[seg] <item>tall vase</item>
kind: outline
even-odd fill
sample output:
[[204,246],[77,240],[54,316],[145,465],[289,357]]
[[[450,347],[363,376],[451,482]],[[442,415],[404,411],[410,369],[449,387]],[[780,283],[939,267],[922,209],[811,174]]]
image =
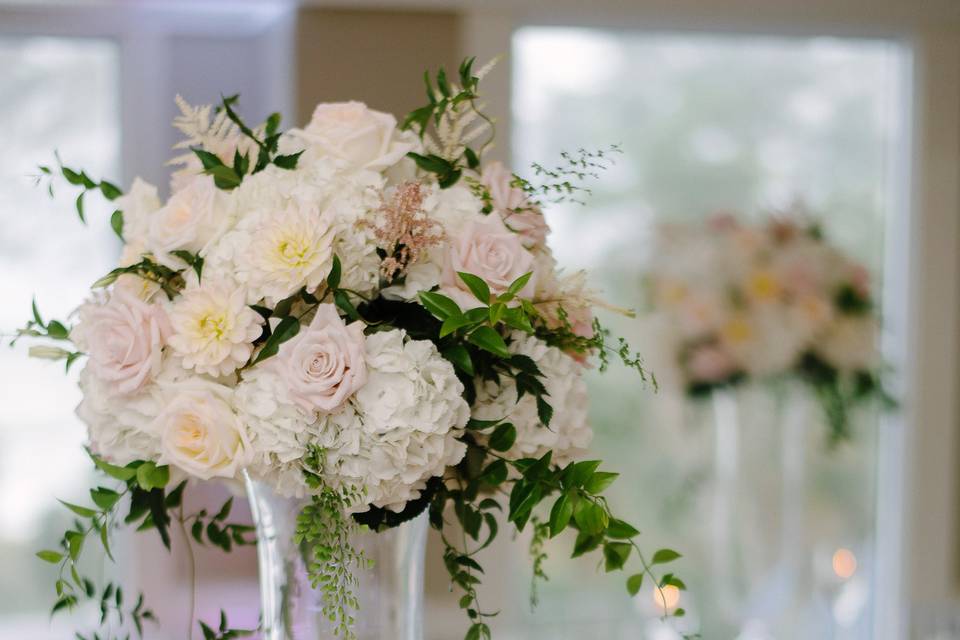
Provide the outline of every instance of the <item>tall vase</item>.
[[713,393],[714,448],[710,545],[713,606],[731,633],[746,638],[762,637],[805,638],[803,619],[810,605],[812,557],[809,532],[805,529],[808,485],[805,475],[810,436],[819,433],[819,424],[813,424],[808,390],[797,384],[788,384],[771,394],[762,389],[723,390]]
[[[329,621],[322,615],[321,593],[311,587],[306,570],[308,550],[293,543],[296,518],[306,501],[279,497],[266,485],[246,477],[246,486],[257,533],[263,633],[263,640],[333,640],[337,638]],[[381,533],[374,533],[365,528],[354,535],[351,543],[373,562],[371,569],[355,568],[359,582],[357,593],[359,604],[354,631],[358,640],[422,640],[424,558],[428,520],[424,514],[400,526]]]

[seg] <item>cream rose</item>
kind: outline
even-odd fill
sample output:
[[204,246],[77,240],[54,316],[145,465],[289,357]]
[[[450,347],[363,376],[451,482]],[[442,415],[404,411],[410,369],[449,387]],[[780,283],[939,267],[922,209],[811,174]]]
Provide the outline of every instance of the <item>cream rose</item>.
[[519,234],[527,247],[542,246],[545,242],[549,228],[540,209],[530,203],[526,194],[521,188],[514,186],[514,176],[501,162],[493,162],[485,167],[480,180],[489,191],[494,209],[502,218],[509,229]]
[[310,325],[295,337],[282,345],[279,354],[267,363],[286,383],[291,400],[306,411],[329,413],[337,410],[358,390],[367,382],[367,371],[364,357],[365,343],[362,323],[356,322],[346,326],[332,304],[322,304],[318,308],[316,315]]
[[351,101],[340,103],[324,103],[317,105],[310,122],[305,129],[294,133],[329,154],[347,161],[352,168],[382,169],[394,164],[413,148],[412,144],[395,141],[396,120],[392,115],[372,110],[360,102]]
[[80,308],[80,322],[71,335],[79,347],[89,355],[91,372],[109,385],[111,390],[117,393],[128,394],[140,389],[161,370],[162,349],[173,332],[166,314],[160,306],[144,302],[125,290],[117,288],[105,304],[87,304]]
[[226,220],[226,215],[217,201],[217,190],[210,176],[198,175],[186,186],[171,197],[166,205],[151,215],[145,243],[147,250],[154,255],[156,261],[171,268],[183,268],[183,262],[169,253],[176,250],[185,250],[197,253],[218,235],[219,228]]
[[232,389],[216,383],[195,379],[190,381],[169,385],[164,391],[169,400],[161,414],[155,420],[153,430],[159,435],[161,448],[160,463],[173,465],[193,476],[205,480],[215,477],[234,478],[239,470],[249,464],[252,456],[249,438],[242,423],[232,408]]
[[[499,217],[489,216],[481,222],[471,222],[451,242],[448,248],[440,289],[466,309],[477,305],[477,301],[457,272],[467,272],[482,278],[488,285],[493,296],[502,293],[519,277],[534,270],[534,256],[523,245],[519,236],[505,227]],[[536,273],[519,293],[519,297],[531,297],[535,290]]]

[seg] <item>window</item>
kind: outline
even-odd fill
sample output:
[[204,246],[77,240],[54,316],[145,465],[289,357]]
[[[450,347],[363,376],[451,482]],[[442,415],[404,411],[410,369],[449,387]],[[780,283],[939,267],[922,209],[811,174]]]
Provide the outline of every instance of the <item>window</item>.
[[[44,318],[63,318],[87,295],[91,283],[114,266],[112,257],[120,251],[107,221],[110,212],[93,196],[86,205],[87,229],[71,212],[76,191],[61,182],[54,185],[55,199],[32,183],[39,164],[51,164],[55,148],[68,166],[80,166],[96,177],[116,178],[120,167],[118,60],[117,49],[111,41],[37,37],[1,37],[0,48],[0,121],[5,124],[0,171],[0,285],[5,301],[0,310],[0,326],[5,335],[25,323],[34,294]],[[0,490],[0,567],[0,637],[41,639],[66,637],[68,627],[51,626],[48,616],[55,568],[41,566],[33,555],[39,544],[55,545],[58,531],[68,526],[67,514],[52,498],[83,499],[90,466],[82,448],[86,433],[73,411],[80,398],[74,375],[63,377],[60,363],[26,359],[26,344],[9,350],[6,335],[0,357]]]
[[[822,216],[829,237],[868,264],[879,281],[885,261],[884,232],[901,176],[894,175],[903,88],[899,71],[905,54],[898,44],[874,40],[708,35],[529,27],[514,34],[513,165],[521,173],[533,162],[548,163],[562,151],[619,142],[624,154],[597,184],[587,207],[560,205],[548,211],[552,245],[561,264],[589,269],[609,300],[642,309],[641,272],[654,223],[663,220],[696,219],[722,209],[751,214],[801,199],[812,213]],[[643,547],[653,549],[666,543],[687,553],[677,568],[692,589],[680,598],[692,626],[701,626],[707,638],[872,637],[878,459],[878,415],[859,415],[855,442],[832,456],[822,451],[822,429],[813,429],[801,461],[801,496],[787,503],[768,487],[780,481],[780,445],[763,430],[770,424],[761,398],[751,401],[744,410],[737,481],[718,492],[711,407],[678,407],[621,371],[590,375],[596,455],[624,473],[611,489],[614,504],[644,528]],[[659,607],[648,584],[632,602],[625,597],[621,581],[595,574],[593,560],[580,564],[554,564],[537,613],[501,623],[526,638],[578,638],[604,629],[606,637],[677,638],[657,622]],[[762,530],[791,520],[790,509],[803,509],[805,529],[789,540],[795,559],[785,560],[784,541]],[[710,517],[719,498],[741,505],[734,529],[726,538]],[[607,316],[611,328],[642,346],[638,323]],[[554,557],[568,554],[569,540],[552,545]],[[527,588],[526,572],[518,572],[517,593]]]

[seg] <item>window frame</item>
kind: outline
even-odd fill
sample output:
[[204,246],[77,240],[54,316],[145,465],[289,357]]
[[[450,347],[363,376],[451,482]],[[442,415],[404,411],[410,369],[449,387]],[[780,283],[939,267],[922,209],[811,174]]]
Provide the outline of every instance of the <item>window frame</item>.
[[[960,384],[960,258],[960,33],[960,5],[944,1],[909,4],[891,0],[839,3],[815,0],[804,2],[802,16],[792,1],[717,0],[707,3],[650,0],[628,7],[614,0],[596,0],[587,8],[560,1],[548,7],[529,2],[509,9],[500,4],[467,10],[464,15],[464,52],[484,60],[510,50],[513,31],[526,26],[589,27],[652,33],[680,32],[801,37],[822,36],[881,39],[903,46],[907,62],[901,72],[905,96],[899,141],[906,151],[894,160],[891,175],[893,211],[886,224],[883,354],[893,367],[892,386],[902,410],[885,415],[880,426],[877,486],[877,571],[875,579],[874,634],[880,640],[908,637],[911,610],[921,603],[953,603],[960,597],[960,538],[956,521],[960,515],[960,436],[960,406],[956,399]],[[510,74],[492,74],[484,86],[501,131],[510,132]],[[500,159],[509,160],[509,141],[499,146]]]

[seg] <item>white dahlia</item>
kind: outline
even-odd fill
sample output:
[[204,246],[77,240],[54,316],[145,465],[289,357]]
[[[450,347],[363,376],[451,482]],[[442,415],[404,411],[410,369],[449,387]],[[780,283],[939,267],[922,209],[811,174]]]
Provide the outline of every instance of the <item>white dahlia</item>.
[[241,220],[234,231],[225,236],[215,251],[216,256],[213,261],[218,267],[225,262],[237,280],[247,288],[247,302],[265,301],[270,305],[290,296],[303,287],[313,291],[326,277],[332,265],[334,231],[329,217],[324,215],[314,206],[302,206],[290,201],[284,206],[277,204],[273,207],[263,209]]
[[442,475],[447,466],[457,464],[465,453],[465,445],[457,440],[469,417],[469,408],[462,397],[463,387],[449,362],[442,358],[432,342],[408,340],[403,330],[390,330],[366,337],[367,382],[341,411],[322,417],[318,424],[317,442],[326,452],[325,471],[335,485],[351,485],[364,490],[366,504],[398,511],[409,501],[418,498],[429,478]]
[[554,462],[562,464],[577,456],[592,440],[592,430],[588,423],[587,410],[588,401],[586,384],[582,376],[582,366],[558,348],[552,347],[535,337],[521,332],[513,332],[510,337],[509,349],[511,353],[526,355],[535,361],[544,376],[543,382],[549,395],[546,399],[554,409],[549,426],[542,425],[539,418],[535,398],[527,393],[518,402],[515,381],[503,376],[500,382],[477,380],[477,397],[473,407],[473,417],[482,420],[507,420],[517,428],[517,440],[506,454],[509,458],[539,457],[552,450]]
[[233,286],[225,282],[212,284],[205,281],[201,287],[187,290],[172,304],[169,315],[174,334],[169,339],[169,343],[177,354],[182,357],[184,368],[213,376],[223,376],[232,373],[247,362],[253,350],[252,342],[261,334],[262,317],[247,306],[245,288]]

